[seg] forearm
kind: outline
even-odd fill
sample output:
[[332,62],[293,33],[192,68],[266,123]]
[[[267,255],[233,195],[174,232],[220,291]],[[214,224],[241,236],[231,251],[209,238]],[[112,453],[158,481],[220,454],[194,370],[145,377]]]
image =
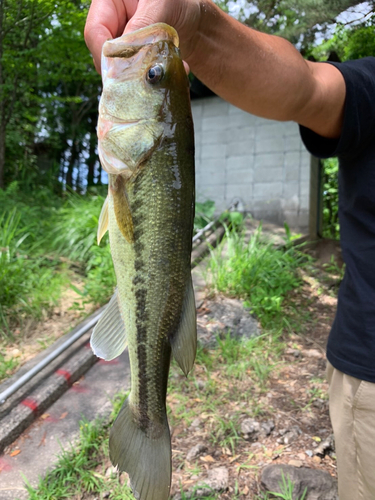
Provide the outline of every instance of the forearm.
[[[340,73],[333,66],[305,61],[292,44],[282,38],[257,32],[243,25],[224,13],[211,2],[204,2],[199,29],[194,47],[187,59],[193,73],[205,84],[224,99],[248,112],[267,118],[286,121],[293,120],[327,137],[337,137],[340,133],[345,92],[345,87]],[[338,80],[338,90],[328,88],[325,96],[326,88],[320,77],[322,73],[328,73],[328,77]]]

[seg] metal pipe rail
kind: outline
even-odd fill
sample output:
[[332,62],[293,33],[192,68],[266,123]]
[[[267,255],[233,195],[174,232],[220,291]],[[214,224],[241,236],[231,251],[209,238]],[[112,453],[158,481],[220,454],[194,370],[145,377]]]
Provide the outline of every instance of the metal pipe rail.
[[81,328],[71,337],[64,342],[36,365],[0,394],[0,405],[4,404],[6,400],[44,368],[87,332],[91,328],[97,323],[104,311],[102,311],[97,314],[85,325]]

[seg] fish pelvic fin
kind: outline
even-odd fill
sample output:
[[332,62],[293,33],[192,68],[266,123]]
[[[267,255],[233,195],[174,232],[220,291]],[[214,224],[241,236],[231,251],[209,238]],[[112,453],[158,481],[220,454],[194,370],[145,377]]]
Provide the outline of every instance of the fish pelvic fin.
[[133,221],[127,196],[126,189],[126,184],[127,180],[118,174],[117,176],[113,176],[114,180],[111,187],[113,198],[114,211],[116,219],[117,224],[121,232],[129,244],[134,242],[134,232]]
[[99,246],[101,240],[108,229],[109,218],[108,217],[108,196],[107,196],[103,205],[100,215],[98,225],[97,238],[97,242]]
[[111,463],[121,471],[126,471],[129,475],[134,496],[138,500],[168,500],[169,496],[171,480],[171,449],[170,434],[166,414],[163,423],[158,424],[151,435],[140,428],[134,415],[129,396],[120,411],[110,431],[109,444],[109,450]]
[[195,299],[191,275],[188,281],[185,293],[182,312],[179,327],[174,336],[170,339],[173,355],[186,377],[193,367],[196,354],[197,342],[196,311]]
[[102,316],[94,328],[90,341],[91,347],[95,355],[98,357],[109,361],[119,356],[127,346],[127,342],[125,326],[120,312],[118,300],[117,288]]

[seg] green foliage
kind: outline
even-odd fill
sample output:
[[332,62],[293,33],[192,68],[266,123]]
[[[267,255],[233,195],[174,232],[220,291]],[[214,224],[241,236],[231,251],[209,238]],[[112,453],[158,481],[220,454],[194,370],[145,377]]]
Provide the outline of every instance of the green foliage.
[[8,377],[17,367],[18,363],[17,359],[12,358],[6,359],[0,352],[0,382],[4,379]]
[[339,239],[340,230],[338,216],[338,158],[330,158],[330,159],[323,160],[323,234],[324,237]]
[[[25,193],[44,185],[56,191],[61,190],[61,180],[81,191],[88,179],[89,185],[93,183],[97,158],[95,153],[97,108],[101,82],[92,63],[91,56],[85,45],[83,31],[90,1],[84,0],[71,1],[27,0],[20,2],[13,0],[2,0],[0,7],[0,114],[0,187],[3,186],[3,176],[6,185],[17,179]],[[5,166],[1,152],[5,146]]]
[[336,52],[341,61],[351,60],[375,55],[375,16],[372,16],[363,24],[348,27],[338,24],[332,37],[319,45],[310,48],[309,53],[316,59],[320,61],[325,61],[331,52]]
[[[305,257],[294,248],[290,246],[287,250],[275,249],[273,245],[262,240],[262,229],[260,225],[258,229],[251,237],[249,242],[245,242],[245,234],[241,231],[226,231],[226,238],[218,248],[211,251],[211,258],[209,266],[212,277],[211,287],[215,290],[243,298],[248,301],[252,310],[259,318],[262,323],[266,322],[282,310],[283,300],[287,292],[297,287],[301,281],[297,274],[297,268],[301,266]],[[224,244],[226,249],[224,257],[223,252]]]
[[40,318],[44,309],[55,303],[60,294],[62,286],[67,280],[64,266],[60,266],[58,262],[39,255],[33,250],[32,237],[33,226],[24,226],[21,222],[21,215],[15,207],[10,211],[4,211],[0,218],[0,333],[4,337],[12,337],[8,324],[9,319],[21,323],[26,315],[36,318]]
[[[299,42],[304,48],[313,42],[317,33],[324,34],[328,25],[332,24],[337,16],[348,8],[362,3],[361,0],[338,0],[334,2],[328,2],[324,0],[261,0],[247,1],[217,0],[216,2],[220,7],[229,12],[246,25],[260,30],[261,31],[280,35],[288,39],[293,43]],[[363,11],[367,14],[368,6],[363,6]],[[369,3],[373,6],[373,1]]]
[[194,232],[199,230],[203,228],[212,220],[215,210],[215,201],[208,200],[204,202],[196,202],[195,207]]
[[[59,500],[72,498],[80,491],[91,493],[98,493],[110,490],[110,500],[133,499],[128,486],[122,486],[116,477],[106,478],[101,466],[104,454],[107,454],[108,446],[108,430],[109,424],[99,420],[92,422],[82,420],[80,424],[80,434],[78,444],[67,451],[62,451],[56,467],[51,471],[47,473],[46,477],[40,480],[39,485],[35,488],[26,482],[26,486],[29,496],[29,500]],[[95,469],[99,468],[100,472]]]
[[100,196],[81,196],[71,193],[66,202],[56,215],[51,235],[52,241],[52,248],[59,254],[73,261],[84,263],[89,260],[91,248],[96,244],[96,237],[100,212],[105,199]]

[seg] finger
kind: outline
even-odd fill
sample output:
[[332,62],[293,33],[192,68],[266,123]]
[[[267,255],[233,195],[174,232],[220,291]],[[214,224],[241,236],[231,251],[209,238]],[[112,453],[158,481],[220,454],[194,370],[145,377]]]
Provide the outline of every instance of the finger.
[[189,67],[188,63],[187,63],[184,61],[183,60],[184,67],[187,75],[189,75],[190,71],[190,67]]
[[126,21],[126,13],[125,8],[122,2],[108,0],[105,2],[101,0],[93,0],[89,12],[86,23],[84,34],[86,43],[94,58],[94,61],[96,68],[100,68],[101,52],[103,44],[106,40],[116,37],[119,31],[121,32],[124,28]]
[[160,22],[164,22],[168,23],[167,15],[163,0],[139,0],[137,9],[135,11],[133,16],[129,8],[129,20],[125,27],[124,33],[129,33],[141,28],[146,27],[152,24]]

